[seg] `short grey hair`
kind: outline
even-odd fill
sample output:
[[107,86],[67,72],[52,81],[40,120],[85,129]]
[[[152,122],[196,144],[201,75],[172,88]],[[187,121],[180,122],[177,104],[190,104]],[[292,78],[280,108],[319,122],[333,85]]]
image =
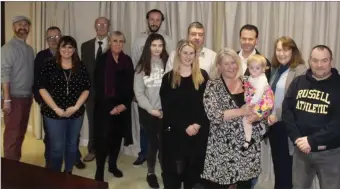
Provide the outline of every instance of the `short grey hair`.
[[108,25],[109,28],[110,26],[110,19],[109,19],[105,17],[98,17],[95,21],[94,25],[96,25],[97,21],[100,19],[105,19],[107,21]]
[[117,31],[113,31],[109,33],[109,38],[111,38],[113,36],[123,36],[123,39],[126,44],[126,39],[124,34],[123,33],[123,32],[116,30]]

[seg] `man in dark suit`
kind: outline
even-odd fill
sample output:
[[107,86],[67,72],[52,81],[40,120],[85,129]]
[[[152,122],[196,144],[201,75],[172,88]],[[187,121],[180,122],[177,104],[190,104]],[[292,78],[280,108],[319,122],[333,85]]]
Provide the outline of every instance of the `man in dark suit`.
[[[46,34],[46,39],[48,46],[48,48],[37,53],[36,57],[34,61],[34,81],[33,92],[35,101],[40,105],[41,104],[43,100],[41,96],[40,95],[38,85],[37,87],[36,82],[39,78],[41,74],[42,73],[40,73],[45,63],[49,61],[55,56],[57,49],[59,40],[61,37],[61,31],[58,27],[54,26],[52,26],[47,29]],[[46,167],[48,167],[49,151],[49,146],[48,135],[47,131],[44,127],[45,125],[43,120],[43,126],[45,134],[44,138],[45,150],[44,156],[45,156],[46,163]],[[78,148],[77,155],[77,159],[75,165],[78,169],[83,169],[85,168],[85,164],[81,161],[81,154]],[[78,140],[78,146],[79,144],[79,138]]]
[[85,105],[88,119],[89,132],[88,153],[85,157],[83,161],[88,162],[94,160],[95,156],[94,133],[94,108],[95,102],[94,87],[95,89],[94,82],[94,73],[96,66],[96,59],[105,52],[108,48],[108,33],[110,25],[110,20],[104,17],[100,17],[95,20],[95,24],[94,26],[97,34],[96,37],[85,42],[81,46],[81,58],[87,69],[89,73],[92,86],[90,90],[90,93]]
[[[257,27],[253,25],[247,24],[240,29],[240,39],[241,51],[236,52],[239,54],[242,64],[243,74],[249,76],[249,71],[247,67],[247,61],[250,56],[256,54],[261,54],[255,47],[258,43],[259,39],[258,38],[259,32]],[[265,74],[269,83],[270,77],[270,71],[271,65],[268,59],[266,57],[267,63]]]
[[[258,43],[259,39],[258,38],[259,32],[257,27],[253,25],[247,24],[240,29],[240,42],[241,50],[237,52],[241,60],[242,67],[243,71],[243,75],[249,76],[250,75],[249,70],[247,67],[247,61],[250,56],[256,54],[262,54],[255,48]],[[271,69],[271,65],[268,59],[266,58],[267,63],[266,68],[265,74],[269,83],[270,79]],[[257,182],[257,178],[253,178],[251,182],[252,186],[251,185],[252,189],[253,189],[255,185]]]

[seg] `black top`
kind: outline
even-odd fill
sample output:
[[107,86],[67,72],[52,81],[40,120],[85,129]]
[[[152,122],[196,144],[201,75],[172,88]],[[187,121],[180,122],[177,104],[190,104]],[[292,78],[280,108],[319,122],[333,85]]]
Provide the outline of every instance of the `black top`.
[[41,104],[43,100],[40,95],[39,91],[39,87],[37,84],[37,82],[40,77],[43,66],[47,64],[53,58],[53,54],[51,52],[49,48],[48,48],[37,53],[36,57],[34,61],[34,83],[33,90],[34,98],[38,104]]
[[[119,126],[123,128],[122,130],[122,134],[124,138],[124,145],[129,145],[133,143],[132,135],[131,110],[131,105],[133,98],[134,94],[133,90],[134,72],[133,64],[131,58],[127,55],[122,52],[119,55],[118,62],[115,62],[115,60],[110,58],[111,51],[109,50],[100,56],[97,61],[96,67],[94,73],[94,92],[95,100],[96,104],[95,109],[100,108],[98,109],[107,108],[105,111],[109,116],[109,112],[117,105],[123,104],[127,109],[119,114],[120,120]],[[112,88],[114,88],[114,96],[107,95],[105,91],[106,85],[111,85]],[[107,64],[114,64],[111,70],[107,70]],[[107,132],[107,129],[97,129],[101,132]],[[110,77],[106,77],[106,73],[110,75]],[[106,80],[108,79],[112,80],[109,82]],[[98,120],[102,115],[94,117],[99,117]]]
[[[160,90],[160,94],[163,113],[163,129],[164,135],[170,136],[169,140],[163,141],[163,145],[167,146],[167,150],[175,152],[176,158],[189,155],[194,156],[200,148],[204,149],[202,146],[206,140],[207,136],[209,123],[203,105],[203,96],[207,82],[209,78],[207,72],[201,69],[205,81],[200,85],[198,90],[195,89],[191,74],[189,77],[181,77],[181,84],[176,88],[171,88],[171,80],[173,73],[173,71],[168,72],[163,76],[162,83]],[[199,132],[194,136],[190,136],[185,132],[188,126],[193,124],[196,123],[201,126]]]
[[[91,86],[88,73],[84,64],[81,62],[80,68],[75,72],[71,71],[70,69],[66,70],[62,69],[60,65],[57,65],[55,59],[51,59],[43,68],[41,72],[41,76],[37,83],[39,89],[46,89],[49,93],[57,105],[59,107],[65,110],[69,107],[74,106],[80,96],[85,90],[89,90]],[[46,116],[55,119],[70,119],[79,117],[83,115],[85,108],[83,104],[78,111],[68,118],[59,117],[44,101],[41,106],[41,113]],[[68,88],[69,88],[69,93],[67,96],[67,78],[70,76]]]
[[340,89],[339,87],[340,77],[336,69],[332,67],[332,74],[329,78],[319,81],[313,78],[311,69],[307,70],[306,74],[297,77],[293,80],[288,89],[283,102],[282,120],[285,122],[288,134],[294,143],[297,138],[308,136],[307,137],[308,142],[311,147],[311,151],[327,150],[340,147],[340,97]]
[[231,94],[231,95],[235,102],[238,107],[242,107],[245,103],[244,96],[244,92],[236,94]]

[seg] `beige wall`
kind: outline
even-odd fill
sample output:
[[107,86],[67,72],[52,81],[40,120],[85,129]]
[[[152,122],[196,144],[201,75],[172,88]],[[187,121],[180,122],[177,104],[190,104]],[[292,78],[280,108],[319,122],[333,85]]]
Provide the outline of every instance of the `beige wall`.
[[[32,5],[34,5],[30,2],[5,2],[5,36],[6,42],[8,41],[12,38],[13,34],[12,25],[12,20],[14,16],[21,15],[28,17],[30,19],[32,19]],[[30,34],[27,40],[28,45],[29,44],[32,44],[32,34]]]

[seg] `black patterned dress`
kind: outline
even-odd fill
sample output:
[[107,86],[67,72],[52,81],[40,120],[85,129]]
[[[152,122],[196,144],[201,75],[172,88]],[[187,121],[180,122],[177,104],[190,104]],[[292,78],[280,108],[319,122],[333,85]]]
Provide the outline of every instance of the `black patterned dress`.
[[211,81],[208,81],[203,99],[206,113],[210,121],[210,128],[203,173],[201,174],[201,178],[222,185],[227,185],[236,183],[240,181],[246,181],[258,177],[261,171],[260,167],[261,149],[261,145],[260,143],[265,124],[269,124],[264,120],[253,125],[253,130],[252,137],[255,141],[255,143],[249,147],[247,151],[243,151],[241,150],[245,140],[244,130],[242,122],[242,116],[226,121],[224,119],[224,111],[234,109],[240,108],[244,103],[243,93],[241,93],[242,96],[231,94],[228,89],[222,78]]

